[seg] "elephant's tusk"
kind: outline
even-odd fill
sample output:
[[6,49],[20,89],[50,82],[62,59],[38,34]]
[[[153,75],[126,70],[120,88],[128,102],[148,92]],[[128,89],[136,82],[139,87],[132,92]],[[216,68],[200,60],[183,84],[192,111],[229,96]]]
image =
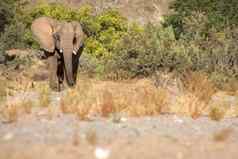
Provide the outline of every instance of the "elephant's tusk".
[[73,54],[76,55],[77,55],[77,53],[74,49],[73,51]]
[[63,53],[63,50],[61,48],[59,52],[62,53]]

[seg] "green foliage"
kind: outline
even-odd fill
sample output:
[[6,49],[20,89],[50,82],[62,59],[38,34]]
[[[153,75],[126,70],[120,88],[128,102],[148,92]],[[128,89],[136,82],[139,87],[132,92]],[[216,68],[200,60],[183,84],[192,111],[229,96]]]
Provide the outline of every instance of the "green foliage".
[[0,2],[0,18],[1,16],[0,23],[0,55],[2,58],[5,54],[5,50],[12,48],[20,48],[26,46],[23,38],[25,34],[25,24],[18,20],[17,17],[19,14],[19,9],[21,5],[20,0],[4,0]]
[[3,52],[8,49],[12,47],[17,48],[21,48],[25,46],[22,37],[23,37],[25,32],[24,33],[25,28],[24,24],[20,23],[14,23],[5,28],[5,31],[1,34],[0,41],[0,52]]
[[200,70],[208,72],[216,81],[227,81],[228,77],[233,79],[238,77],[237,45],[238,33],[237,35],[238,18],[236,12],[238,8],[238,2],[234,0],[177,0],[172,3],[171,7],[174,11],[173,15],[169,15],[166,19],[164,26],[172,26],[176,36],[177,41],[182,45],[183,45],[189,57],[191,65],[190,69],[196,71]]
[[238,48],[236,44],[237,44],[238,34],[237,29],[232,27],[233,26],[228,26],[222,29],[220,28],[212,27],[208,25],[209,21],[207,15],[198,12],[196,13],[194,12],[190,15],[183,19],[184,23],[183,27],[186,32],[180,35],[179,41],[184,45],[191,59],[192,65],[192,70],[203,70],[211,74],[215,72],[225,74],[228,76],[238,78],[237,70],[238,64],[237,57],[237,53]]
[[[109,64],[113,72],[121,73],[128,72],[127,76],[129,76],[125,78],[131,77],[135,77],[139,75],[146,76],[153,74],[156,70],[167,68],[171,69],[175,69],[181,71],[188,67],[190,63],[189,58],[186,53],[184,46],[177,42],[173,31],[171,27],[163,28],[159,26],[148,24],[144,30],[138,30],[132,27],[130,31],[124,37],[120,42],[116,50],[112,59]],[[123,76],[122,74],[117,76]]]
[[0,3],[0,18],[1,16],[0,23],[0,32],[3,32],[6,25],[10,24],[14,16],[15,4],[18,1],[14,0],[1,0]]
[[174,0],[171,5],[171,9],[174,10],[174,14],[168,16],[166,19],[165,25],[172,25],[176,31],[176,35],[178,38],[181,33],[186,33],[187,31],[185,27],[184,29],[184,25],[186,25],[186,18],[191,16],[193,14],[201,14],[206,15],[207,20],[206,21],[206,25],[210,28],[223,29],[228,26],[232,26],[236,27],[238,24],[238,17],[237,13],[238,7],[238,1],[236,0]]
[[235,0],[176,0],[172,6],[172,7],[176,12],[177,10],[177,14],[183,17],[189,16],[192,12],[200,12],[205,13],[208,17],[209,21],[213,26],[217,25],[218,27],[223,26],[229,24],[238,24],[238,15],[236,14],[238,7],[238,2]]

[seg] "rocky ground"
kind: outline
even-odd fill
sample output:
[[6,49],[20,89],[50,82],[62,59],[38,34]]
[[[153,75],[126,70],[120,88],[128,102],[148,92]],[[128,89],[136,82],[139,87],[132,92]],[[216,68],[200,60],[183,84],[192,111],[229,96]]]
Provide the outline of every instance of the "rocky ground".
[[[114,8],[118,10],[121,14],[129,19],[129,20],[138,22],[141,24],[145,24],[149,22],[158,23],[164,20],[161,16],[169,14],[169,3],[173,1],[174,0],[45,0],[51,3],[65,3],[66,5],[70,5],[74,7],[80,7],[86,4],[88,4],[94,7],[96,12],[100,12],[105,9],[112,8]],[[38,0],[30,0],[34,3],[39,2]]]
[[19,119],[18,122],[7,124],[0,121],[0,159],[36,159],[40,158],[49,159],[63,158],[72,159],[88,159],[93,158],[104,159],[123,159],[160,159],[198,159],[202,158],[217,159],[236,159],[238,156],[237,148],[238,144],[238,118],[233,118],[225,119],[219,122],[213,121],[205,117],[201,117],[195,120],[185,117],[181,117],[173,115],[161,115],[157,117],[129,118],[123,118],[117,120],[102,118],[98,118],[91,121],[79,121],[75,116],[59,114],[51,119],[43,112],[35,114],[33,113]]

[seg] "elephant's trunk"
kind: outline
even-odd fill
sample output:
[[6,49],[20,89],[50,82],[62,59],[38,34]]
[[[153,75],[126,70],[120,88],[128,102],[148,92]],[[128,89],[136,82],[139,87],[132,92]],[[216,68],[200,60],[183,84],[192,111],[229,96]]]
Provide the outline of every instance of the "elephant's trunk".
[[67,83],[70,86],[74,86],[76,81],[75,81],[73,77],[73,73],[72,58],[72,52],[73,48],[65,48],[63,52],[64,60],[65,67],[65,71]]

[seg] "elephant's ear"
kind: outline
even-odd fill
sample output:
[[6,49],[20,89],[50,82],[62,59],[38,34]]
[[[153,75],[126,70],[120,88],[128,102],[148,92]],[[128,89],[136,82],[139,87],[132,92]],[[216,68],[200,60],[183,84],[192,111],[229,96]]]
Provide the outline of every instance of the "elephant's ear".
[[74,51],[75,53],[78,52],[79,48],[82,47],[85,39],[85,35],[83,31],[80,23],[74,21],[73,23],[72,21],[72,23],[74,30],[74,34],[75,32],[74,37],[75,35],[74,40]]
[[31,24],[31,29],[35,38],[40,45],[41,48],[49,52],[51,52],[53,53],[55,49],[55,41],[53,36],[54,30],[54,26],[56,23],[56,21],[50,18],[46,17],[41,17],[33,21],[32,26]]

